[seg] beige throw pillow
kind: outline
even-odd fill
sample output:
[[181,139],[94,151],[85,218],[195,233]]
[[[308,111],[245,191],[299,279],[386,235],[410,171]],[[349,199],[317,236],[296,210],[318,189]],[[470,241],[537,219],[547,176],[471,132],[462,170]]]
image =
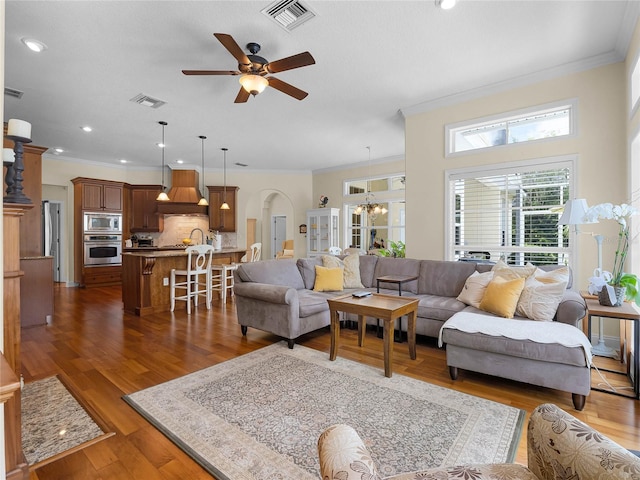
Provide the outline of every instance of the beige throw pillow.
[[501,277],[508,280],[511,280],[519,278],[528,278],[536,272],[537,268],[536,266],[530,263],[524,266],[511,266],[500,259],[492,269],[495,277]]
[[462,290],[456,299],[468,305],[478,308],[483,297],[487,286],[493,278],[494,274],[492,271],[481,273],[476,271],[469,277],[468,277]]
[[361,282],[359,263],[359,255],[348,255],[342,260],[334,256],[322,255],[323,266],[329,268],[335,268],[339,267],[343,268],[343,286],[345,289],[358,288],[365,288]]
[[564,267],[548,272],[537,268],[536,273],[527,279],[516,308],[516,314],[526,317],[533,320],[544,321],[552,321],[556,313],[558,306],[564,295],[569,278],[569,271],[568,267]]

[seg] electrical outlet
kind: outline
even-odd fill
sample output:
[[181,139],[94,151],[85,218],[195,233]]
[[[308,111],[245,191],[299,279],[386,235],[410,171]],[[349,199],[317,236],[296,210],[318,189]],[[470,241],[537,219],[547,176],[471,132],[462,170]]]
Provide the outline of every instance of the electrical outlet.
[[163,280],[163,286],[168,286],[169,284],[169,279],[168,277],[164,277]]

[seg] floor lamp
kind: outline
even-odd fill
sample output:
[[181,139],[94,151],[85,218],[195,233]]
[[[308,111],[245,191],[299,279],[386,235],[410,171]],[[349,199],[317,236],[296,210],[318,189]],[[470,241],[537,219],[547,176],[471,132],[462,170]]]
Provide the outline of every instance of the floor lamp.
[[[566,202],[563,213],[558,222],[559,225],[574,225],[576,234],[580,233],[578,229],[578,225],[589,223],[598,223],[596,222],[588,222],[583,219],[588,209],[587,203],[585,199],[574,199]],[[601,316],[599,319],[599,334],[598,343],[592,347],[592,354],[606,357],[617,358],[617,352],[611,348],[605,345],[604,338],[604,322]],[[602,253],[603,235],[592,235],[596,240],[598,247],[598,266],[599,272],[602,272]]]

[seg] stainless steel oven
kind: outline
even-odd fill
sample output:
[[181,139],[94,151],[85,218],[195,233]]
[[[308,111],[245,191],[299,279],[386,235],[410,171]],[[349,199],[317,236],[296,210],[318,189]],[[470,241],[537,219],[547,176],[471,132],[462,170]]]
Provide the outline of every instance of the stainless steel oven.
[[84,234],[93,233],[107,233],[122,234],[122,214],[98,212],[97,213],[85,212],[84,215]]
[[121,258],[122,240],[122,235],[116,234],[84,234],[84,266],[120,265],[122,262]]

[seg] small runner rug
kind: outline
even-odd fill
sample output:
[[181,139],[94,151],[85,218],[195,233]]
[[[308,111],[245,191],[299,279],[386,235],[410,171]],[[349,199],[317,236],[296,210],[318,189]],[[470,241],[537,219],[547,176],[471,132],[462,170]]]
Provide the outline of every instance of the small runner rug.
[[21,395],[22,439],[23,450],[29,466],[44,465],[115,434],[99,426],[89,414],[78,402],[66,386],[62,383],[58,377],[54,376],[24,384]]
[[384,476],[445,465],[503,462],[513,461],[522,428],[525,411],[396,374],[391,378],[385,378],[382,370],[341,358],[331,362],[328,354],[297,345],[291,350],[282,342],[124,397],[129,404],[219,480],[288,478],[316,480],[320,476],[316,442],[321,432],[332,424],[345,423],[354,427],[369,447]]

